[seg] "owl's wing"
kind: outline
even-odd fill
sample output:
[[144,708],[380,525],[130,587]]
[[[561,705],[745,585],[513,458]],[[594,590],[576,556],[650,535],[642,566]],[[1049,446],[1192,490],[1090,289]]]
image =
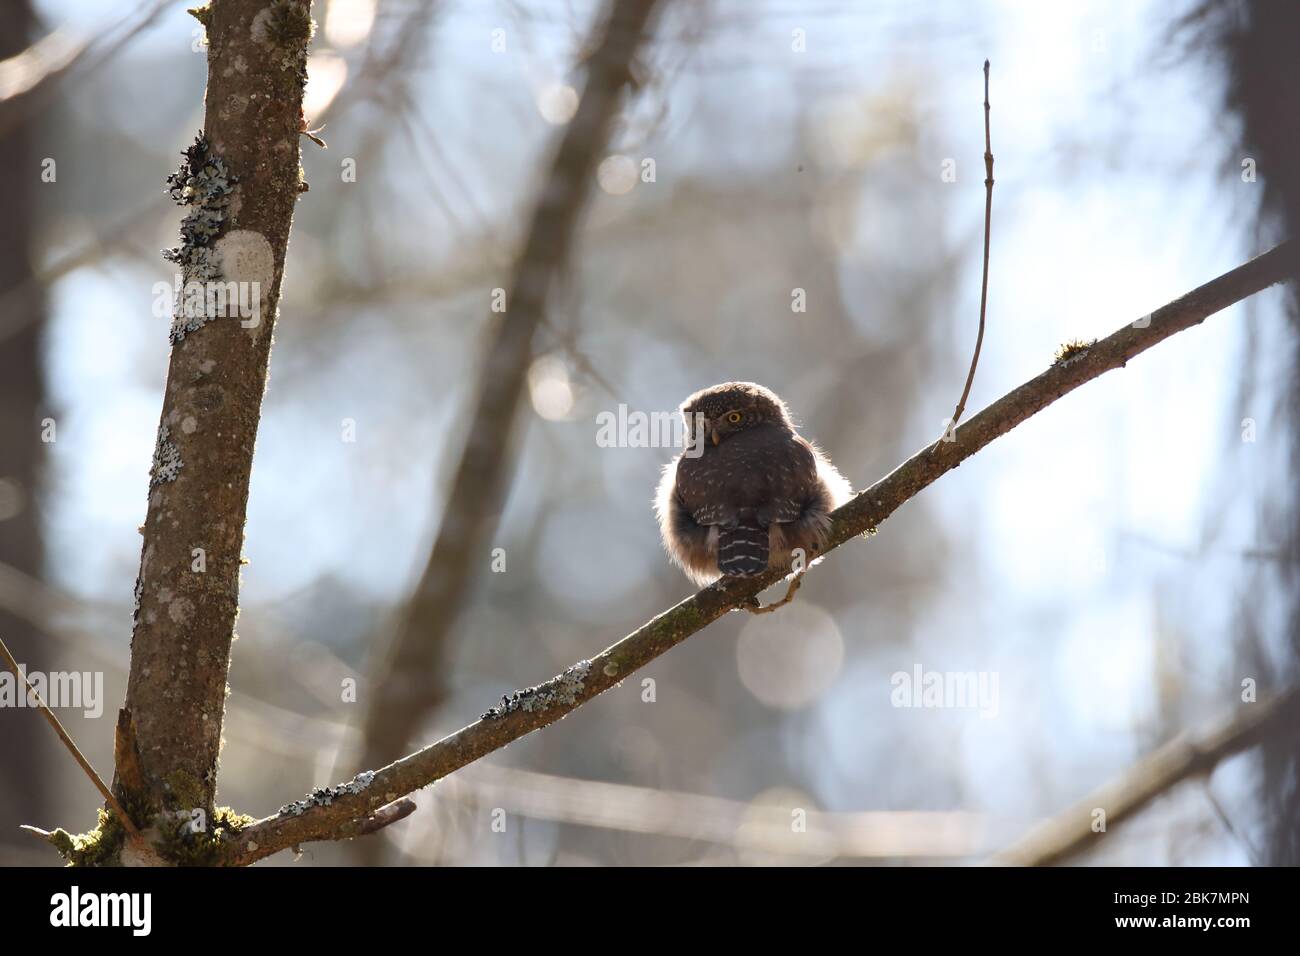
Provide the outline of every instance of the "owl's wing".
[[725,525],[734,522],[736,515],[734,507],[725,502],[718,500],[716,467],[713,462],[698,458],[690,458],[683,455],[678,460],[675,469],[674,495],[680,508],[692,521],[701,526]]
[[707,526],[732,524],[736,517],[736,509],[731,506],[719,503],[705,503],[690,510],[691,516],[697,524]]
[[789,448],[789,465],[780,469],[774,477],[771,488],[772,499],[764,510],[763,517],[772,523],[784,524],[800,519],[808,505],[816,500],[818,488],[816,449],[800,436],[792,433]]
[[807,496],[803,488],[792,489],[795,496],[774,499],[764,515],[770,523],[786,523],[797,520],[802,514],[806,503]]

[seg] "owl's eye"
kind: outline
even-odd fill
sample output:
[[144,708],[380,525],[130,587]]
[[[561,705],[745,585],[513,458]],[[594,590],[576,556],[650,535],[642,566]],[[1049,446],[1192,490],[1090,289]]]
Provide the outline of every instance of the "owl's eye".
[[737,424],[742,420],[743,416],[740,412],[734,411],[727,414],[726,417],[727,421],[733,424]]

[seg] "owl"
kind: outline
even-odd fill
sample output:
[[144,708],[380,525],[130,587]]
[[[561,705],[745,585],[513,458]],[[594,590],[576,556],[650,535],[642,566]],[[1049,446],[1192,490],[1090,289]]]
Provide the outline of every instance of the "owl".
[[680,406],[690,439],[687,448],[664,469],[655,501],[663,542],[670,556],[701,587],[723,576],[751,577],[771,568],[789,568],[797,548],[809,562],[824,544],[831,525],[829,514],[852,495],[850,486],[821,451],[797,434],[784,402],[774,392],[753,382],[726,382],[695,393]]

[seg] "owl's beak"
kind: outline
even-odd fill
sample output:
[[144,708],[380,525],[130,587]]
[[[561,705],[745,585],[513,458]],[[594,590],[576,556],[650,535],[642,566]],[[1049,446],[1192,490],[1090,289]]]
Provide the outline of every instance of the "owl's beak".
[[720,436],[718,431],[716,428],[712,428],[710,434],[712,443],[715,447],[719,444],[720,440]]

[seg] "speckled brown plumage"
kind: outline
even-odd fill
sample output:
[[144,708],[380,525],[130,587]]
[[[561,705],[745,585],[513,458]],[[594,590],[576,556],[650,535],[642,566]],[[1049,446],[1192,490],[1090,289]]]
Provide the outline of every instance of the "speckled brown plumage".
[[753,576],[771,567],[790,567],[794,553],[801,550],[805,564],[813,559],[824,544],[830,513],[851,495],[849,484],[819,450],[796,433],[785,404],[774,392],[754,383],[728,382],[694,393],[680,408],[692,438],[691,445],[665,468],[655,501],[662,537],[669,554],[698,585],[708,584],[724,575]]

